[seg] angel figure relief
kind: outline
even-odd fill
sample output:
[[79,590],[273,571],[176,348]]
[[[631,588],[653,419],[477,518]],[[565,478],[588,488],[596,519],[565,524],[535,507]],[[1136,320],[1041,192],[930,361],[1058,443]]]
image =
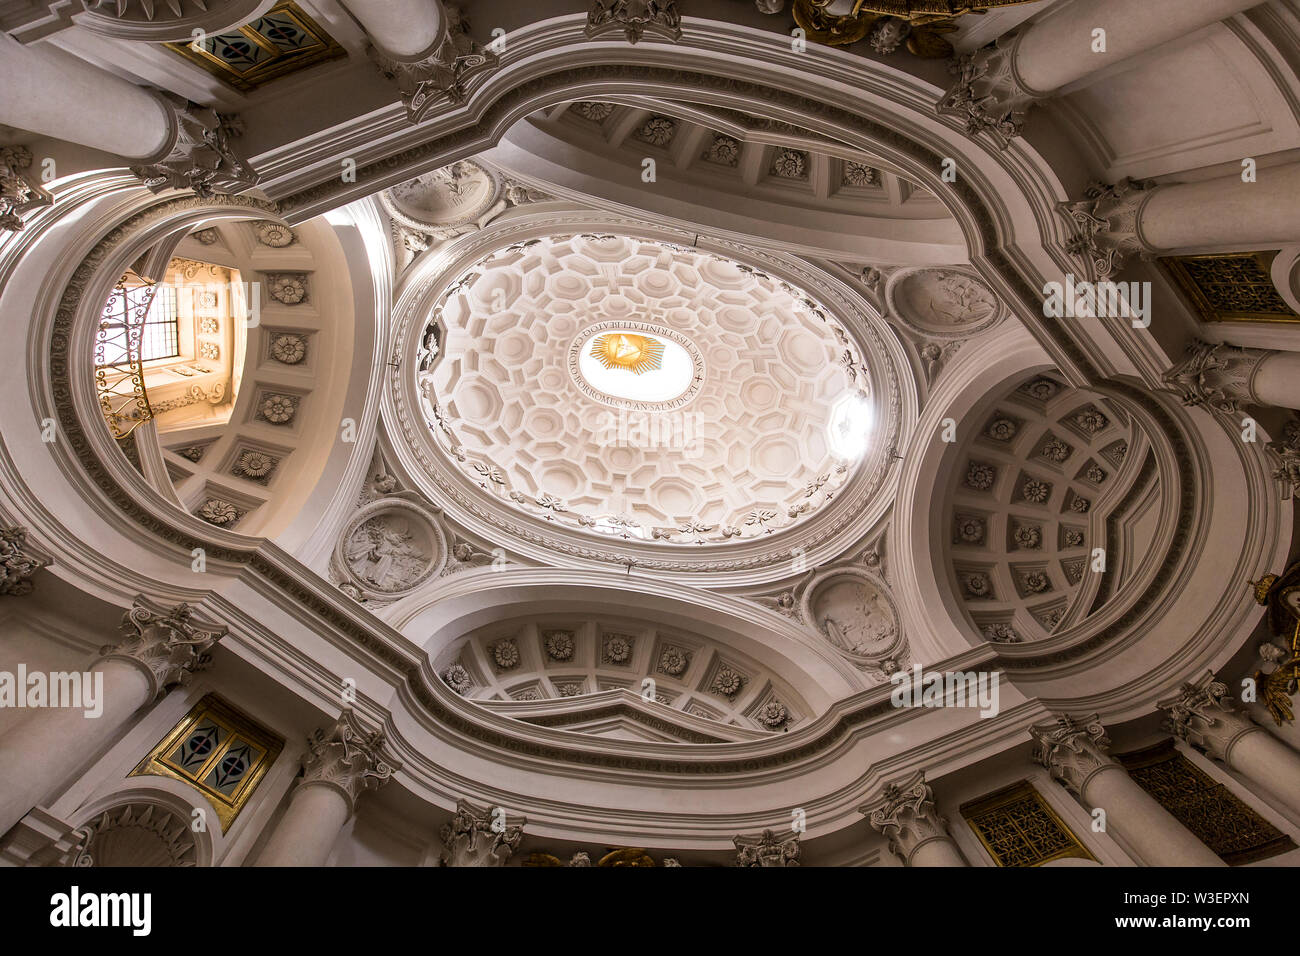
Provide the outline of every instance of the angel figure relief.
[[389,592],[400,590],[414,582],[428,563],[427,555],[415,544],[413,534],[382,519],[375,519],[364,524],[353,534],[346,555],[349,566],[356,576],[379,591]]
[[1295,562],[1281,575],[1267,574],[1253,584],[1256,602],[1268,608],[1268,620],[1272,633],[1285,641],[1285,645],[1269,642],[1262,643],[1258,649],[1261,664],[1253,677],[1263,702],[1278,726],[1295,721],[1292,698],[1300,686],[1300,562]]

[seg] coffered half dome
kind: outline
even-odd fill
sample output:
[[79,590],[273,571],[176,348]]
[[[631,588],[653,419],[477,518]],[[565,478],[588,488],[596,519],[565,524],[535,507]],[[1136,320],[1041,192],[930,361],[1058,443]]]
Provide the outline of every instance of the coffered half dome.
[[1004,645],[1041,640],[1078,623],[1100,607],[1155,557],[1159,527],[1169,522],[1172,495],[1155,464],[1150,441],[1137,419],[1119,402],[1095,391],[1066,387],[1055,374],[1040,374],[1027,379],[1005,395],[974,424],[948,491],[948,517],[951,530],[950,567],[963,608],[983,639]]
[[888,375],[882,397],[861,347],[829,308],[787,280],[725,256],[662,240],[600,233],[541,236],[511,243],[460,266],[436,300],[418,341],[414,378],[435,472],[451,471],[479,497],[549,525],[610,542],[638,542],[660,548],[766,541],[828,510],[859,471],[871,471],[877,483],[896,405]]

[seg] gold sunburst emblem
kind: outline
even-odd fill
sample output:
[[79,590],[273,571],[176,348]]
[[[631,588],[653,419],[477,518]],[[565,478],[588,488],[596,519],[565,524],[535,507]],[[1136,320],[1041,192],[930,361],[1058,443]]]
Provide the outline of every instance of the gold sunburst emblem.
[[663,344],[654,338],[628,332],[617,332],[599,336],[594,341],[590,354],[602,363],[606,369],[619,368],[628,370],[638,375],[648,371],[658,370],[662,365],[665,348]]

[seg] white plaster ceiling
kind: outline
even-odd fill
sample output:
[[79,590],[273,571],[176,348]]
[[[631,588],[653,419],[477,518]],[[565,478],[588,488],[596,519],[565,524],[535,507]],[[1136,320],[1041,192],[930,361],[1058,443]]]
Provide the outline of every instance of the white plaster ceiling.
[[[680,246],[625,237],[585,235],[543,239],[506,248],[474,267],[444,297],[439,312],[443,340],[436,360],[420,380],[425,415],[442,449],[481,489],[521,511],[598,534],[682,544],[755,538],[798,522],[830,500],[854,469],[832,454],[827,428],[837,400],[870,387],[847,337],[830,316],[800,290],[729,260]],[[652,334],[682,342],[698,360],[702,381],[679,401],[665,406],[621,408],[586,393],[569,367],[575,344],[584,349],[593,325],[644,323]]]

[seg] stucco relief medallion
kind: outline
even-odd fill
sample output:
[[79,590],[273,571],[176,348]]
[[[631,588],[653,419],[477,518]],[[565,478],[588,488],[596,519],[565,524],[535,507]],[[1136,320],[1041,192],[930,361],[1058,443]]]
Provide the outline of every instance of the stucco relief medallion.
[[827,641],[848,659],[861,666],[878,666],[882,661],[898,658],[904,643],[897,610],[883,583],[871,575],[853,568],[830,569],[810,581],[803,598],[805,620],[810,621]]
[[505,204],[499,179],[483,167],[466,159],[438,169],[392,187],[380,193],[381,203],[394,220],[410,229],[426,232],[472,223],[496,214]]
[[978,278],[958,270],[941,268],[901,269],[890,276],[885,292],[888,313],[913,332],[932,337],[952,339],[968,337],[990,327],[1003,317],[1005,310],[990,288]]
[[348,582],[359,588],[365,598],[372,600],[393,600],[410,593],[436,574],[444,563],[447,549],[444,535],[433,519],[414,503],[386,498],[361,509],[349,524],[335,549],[334,562],[337,572]]

